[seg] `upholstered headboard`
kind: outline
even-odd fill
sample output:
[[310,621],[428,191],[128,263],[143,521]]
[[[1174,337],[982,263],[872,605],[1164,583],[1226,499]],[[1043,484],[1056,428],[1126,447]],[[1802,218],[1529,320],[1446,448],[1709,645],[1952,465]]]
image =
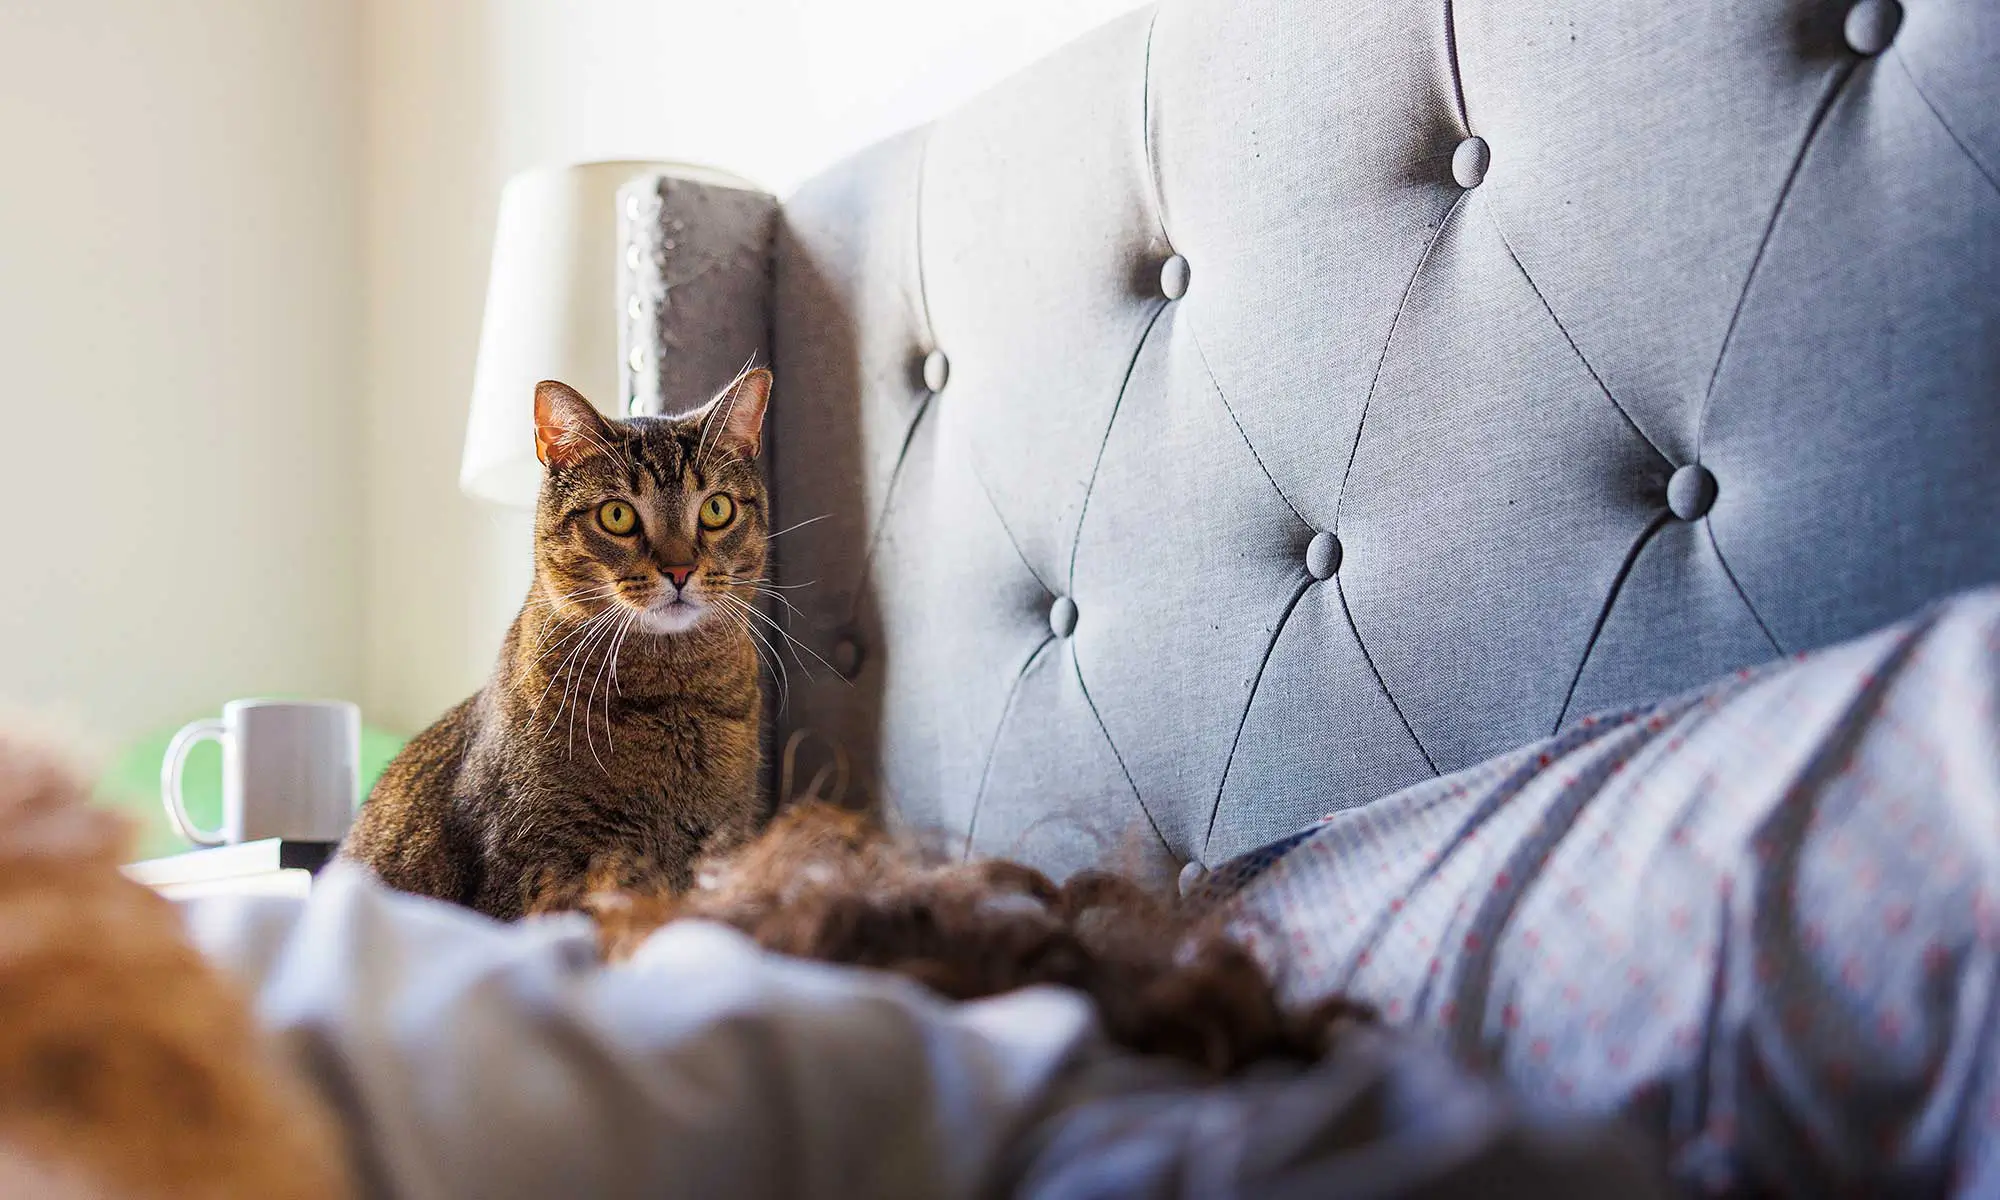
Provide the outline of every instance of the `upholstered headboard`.
[[915,825],[1060,869],[1135,850],[1166,875],[1191,858],[1213,863],[1338,809],[1542,736],[1590,711],[1681,690],[1734,668],[1861,633],[1955,589],[2000,578],[2000,6],[1985,0],[1742,0],[1738,3],[1169,0],[1113,23],[945,119],[845,161],[785,202],[774,227],[768,312],[737,318],[744,344],[769,340],[778,376],[773,451],[787,630],[835,669],[793,662],[778,735],[809,729],[808,755],[841,744],[864,782]]

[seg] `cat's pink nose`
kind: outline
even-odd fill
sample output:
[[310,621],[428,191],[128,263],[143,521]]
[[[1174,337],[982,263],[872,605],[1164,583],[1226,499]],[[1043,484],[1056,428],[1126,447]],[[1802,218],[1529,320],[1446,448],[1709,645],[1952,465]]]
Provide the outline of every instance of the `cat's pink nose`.
[[670,579],[677,588],[684,588],[695,569],[694,565],[684,566],[665,566],[661,567],[662,572]]

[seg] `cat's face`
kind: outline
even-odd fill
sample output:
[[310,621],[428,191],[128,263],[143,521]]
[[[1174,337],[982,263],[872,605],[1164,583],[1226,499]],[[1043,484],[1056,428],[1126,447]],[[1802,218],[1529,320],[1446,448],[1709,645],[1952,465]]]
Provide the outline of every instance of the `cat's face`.
[[745,373],[702,409],[685,416],[606,420],[579,394],[559,383],[544,382],[536,390],[536,449],[546,469],[537,509],[536,552],[538,574],[555,596],[592,612],[622,605],[637,627],[658,635],[679,634],[716,621],[750,625],[757,587],[763,580],[769,526],[765,486],[755,463],[772,375],[761,369]]

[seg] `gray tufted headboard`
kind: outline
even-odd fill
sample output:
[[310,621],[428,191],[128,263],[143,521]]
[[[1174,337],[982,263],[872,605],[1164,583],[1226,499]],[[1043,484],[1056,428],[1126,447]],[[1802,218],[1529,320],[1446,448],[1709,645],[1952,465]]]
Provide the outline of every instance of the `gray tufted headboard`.
[[951,116],[844,162],[783,203],[771,240],[770,346],[779,379],[772,438],[779,526],[813,520],[778,540],[789,631],[840,670],[791,675],[780,728],[843,744],[874,789],[914,823],[1061,870],[1136,848],[1164,875],[1191,858],[1214,863],[1332,811],[1540,737],[1594,709],[1669,693],[1741,666],[1857,634],[1955,589],[2000,578],[2000,5],[1988,0],[1742,0],[1738,2],[1169,0],[1107,26]]

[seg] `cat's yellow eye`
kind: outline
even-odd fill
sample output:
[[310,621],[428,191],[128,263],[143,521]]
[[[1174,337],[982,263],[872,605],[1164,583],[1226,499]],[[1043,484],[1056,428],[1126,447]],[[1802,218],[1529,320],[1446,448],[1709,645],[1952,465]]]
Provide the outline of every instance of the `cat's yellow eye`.
[[610,500],[601,505],[597,511],[598,522],[604,530],[612,534],[622,536],[631,534],[637,526],[636,512],[627,502],[616,500]]
[[701,507],[699,517],[701,525],[708,530],[718,530],[728,525],[734,518],[736,511],[735,503],[728,494],[717,493],[708,497]]

